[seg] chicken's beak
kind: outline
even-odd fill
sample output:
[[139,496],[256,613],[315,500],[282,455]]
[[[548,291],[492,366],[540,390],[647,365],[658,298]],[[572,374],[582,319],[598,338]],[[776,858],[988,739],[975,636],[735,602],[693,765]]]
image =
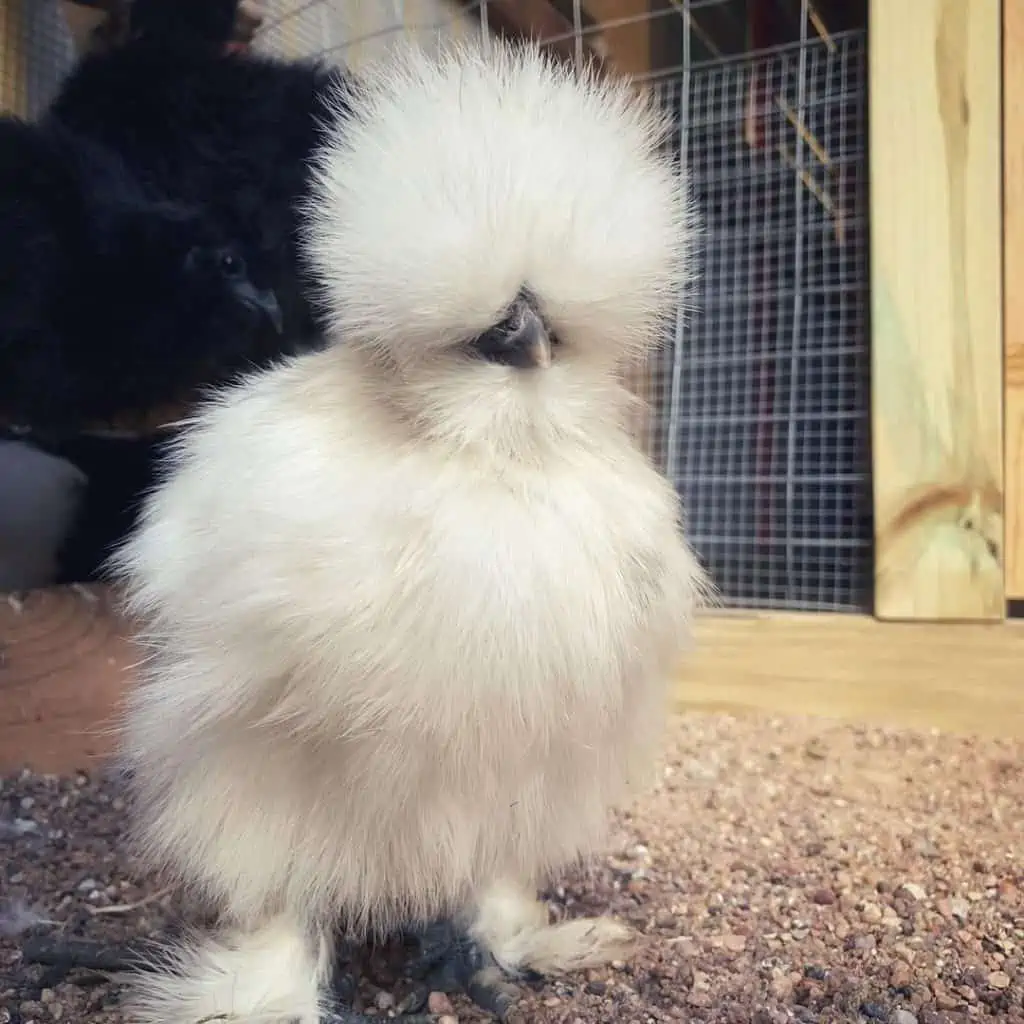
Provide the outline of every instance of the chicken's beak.
[[478,354],[493,363],[518,369],[548,368],[552,362],[552,346],[547,326],[539,313],[528,299],[520,298],[504,320],[476,338],[472,344]]
[[542,328],[528,346],[528,357],[532,364],[539,368],[546,368],[551,366],[552,360],[551,344],[546,329]]
[[528,307],[523,310],[521,319],[512,332],[505,340],[505,360],[509,365],[523,369],[550,367],[552,360],[551,345],[546,326],[539,314]]
[[250,282],[246,281],[236,285],[236,295],[242,304],[261,313],[269,320],[277,334],[282,334],[284,329],[283,314],[275,293],[272,289],[258,289]]

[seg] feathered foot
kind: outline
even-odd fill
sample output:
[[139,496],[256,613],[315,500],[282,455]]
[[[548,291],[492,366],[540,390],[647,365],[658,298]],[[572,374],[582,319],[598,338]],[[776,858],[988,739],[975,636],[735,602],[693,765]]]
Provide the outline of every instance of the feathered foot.
[[282,916],[251,930],[189,936],[136,975],[130,984],[125,1015],[130,1024],[196,1024],[200,1022],[229,1021],[233,1024],[321,1024],[329,1011],[326,987],[331,959],[330,946],[325,937],[312,934],[301,922]]
[[525,888],[516,884],[505,882],[492,887],[480,902],[470,933],[474,940],[489,951],[500,966],[512,976],[529,970],[543,976],[555,976],[603,966],[615,960],[627,960],[635,950],[639,936],[634,930],[608,917],[578,918],[551,924],[546,905]]
[[[442,921],[430,925],[415,937],[420,949],[407,970],[432,990],[448,993],[462,992],[483,1010],[494,1015],[499,1020],[504,1020],[519,998],[521,993],[488,950],[452,921]],[[529,980],[523,975],[518,975],[523,980]]]
[[472,925],[466,929],[449,920],[433,924],[415,937],[420,950],[408,969],[433,989],[447,993],[462,992],[481,1008],[503,1021],[522,994],[518,983],[535,983],[551,977],[601,965],[630,956],[638,940],[635,931],[609,918],[583,918],[550,924],[546,906],[523,888],[513,885],[500,885],[491,890],[481,902]]

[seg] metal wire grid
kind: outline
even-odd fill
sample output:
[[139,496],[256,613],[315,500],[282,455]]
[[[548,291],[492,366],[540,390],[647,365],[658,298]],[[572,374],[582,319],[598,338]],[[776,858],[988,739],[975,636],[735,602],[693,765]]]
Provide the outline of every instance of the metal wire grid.
[[681,323],[656,373],[662,428],[656,436],[655,454],[688,503],[688,532],[728,605],[834,611],[867,610],[872,588],[872,540],[869,432],[869,381],[866,183],[866,47],[863,32],[822,39],[812,37],[778,55],[691,68],[657,86],[664,102],[679,111],[679,137],[703,222],[702,282],[688,323]]

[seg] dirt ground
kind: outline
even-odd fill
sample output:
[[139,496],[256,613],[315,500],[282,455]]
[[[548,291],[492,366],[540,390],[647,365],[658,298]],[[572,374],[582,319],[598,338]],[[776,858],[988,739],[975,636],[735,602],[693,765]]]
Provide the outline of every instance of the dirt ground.
[[[572,878],[551,894],[554,914],[612,911],[643,929],[644,947],[635,961],[561,982],[527,987],[515,1014],[526,1024],[641,1024],[670,1021],[716,1024],[772,1024],[853,1021],[935,1024],[981,1021],[1024,1022],[1024,745],[800,720],[746,719],[698,715],[675,722],[662,782],[656,792],[617,822],[612,854],[586,877]],[[160,933],[174,921],[174,901],[136,878],[119,845],[125,808],[111,780],[23,775],[3,780],[0,800],[0,1024],[58,1021],[116,1023],[118,986],[100,973],[28,963],[22,949],[84,937],[112,942]],[[370,1017],[432,1012],[446,1024],[487,1019],[462,998],[419,990],[391,961],[376,958],[361,980],[361,1006]]]

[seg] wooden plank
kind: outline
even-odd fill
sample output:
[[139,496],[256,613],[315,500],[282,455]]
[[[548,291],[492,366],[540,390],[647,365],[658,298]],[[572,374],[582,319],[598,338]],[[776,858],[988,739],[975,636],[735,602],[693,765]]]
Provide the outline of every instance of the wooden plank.
[[883,619],[997,620],[1005,614],[1003,543],[1001,231],[1000,0],[871,0],[869,28],[873,443],[876,558],[876,614]]
[[24,116],[27,108],[27,55],[23,31],[23,13],[22,4],[27,0],[0,0],[0,112]]
[[29,767],[40,772],[70,772],[94,769],[113,753],[121,702],[134,678],[132,669],[142,654],[126,637],[129,631],[107,587],[82,588],[64,587],[33,591],[19,599],[7,594],[0,597],[0,775]]
[[1006,587],[1008,599],[1024,600],[1024,3],[1007,0],[1003,3],[1004,21],[1003,61],[1004,173],[1003,211],[1004,217],[1005,389],[1006,554]]
[[813,614],[735,614],[702,615],[697,625],[697,648],[691,661],[683,667],[674,694],[678,710],[757,712],[818,716],[982,735],[1024,737],[1024,621],[958,624],[881,622],[868,616]]

